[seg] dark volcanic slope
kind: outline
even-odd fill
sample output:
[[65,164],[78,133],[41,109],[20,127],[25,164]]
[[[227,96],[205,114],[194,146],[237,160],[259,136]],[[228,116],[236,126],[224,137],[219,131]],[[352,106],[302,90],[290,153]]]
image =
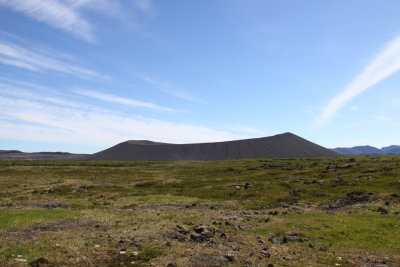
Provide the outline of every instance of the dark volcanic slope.
[[165,161],[188,160],[217,160],[240,159],[263,158],[293,158],[316,157],[330,157],[339,156],[340,154],[308,141],[300,137],[290,133],[275,135],[276,136],[232,141],[209,143],[187,144],[175,144],[159,143],[148,141],[127,141],[100,152],[93,154],[86,158],[89,160],[121,160],[144,161]]

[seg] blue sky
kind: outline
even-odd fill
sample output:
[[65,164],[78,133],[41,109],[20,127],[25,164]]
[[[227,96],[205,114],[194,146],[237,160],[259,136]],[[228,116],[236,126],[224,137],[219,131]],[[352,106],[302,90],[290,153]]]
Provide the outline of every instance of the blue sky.
[[326,147],[365,145],[383,146],[400,143],[400,75],[400,32],[399,1],[354,0],[320,1],[205,0],[199,1],[174,0],[0,0],[0,149],[19,149],[25,151],[64,151],[92,153],[129,139],[142,139],[179,143],[218,141],[267,136],[290,131]]

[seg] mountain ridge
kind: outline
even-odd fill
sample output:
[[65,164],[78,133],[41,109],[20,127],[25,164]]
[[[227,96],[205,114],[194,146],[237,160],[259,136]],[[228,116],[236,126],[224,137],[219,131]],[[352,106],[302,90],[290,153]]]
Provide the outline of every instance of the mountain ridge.
[[294,158],[317,157],[330,157],[339,156],[340,154],[318,145],[289,132],[272,136],[237,140],[216,142],[200,143],[180,144],[162,143],[145,140],[129,140],[88,156],[86,160],[122,160],[145,161],[164,161],[187,160],[218,160],[239,159],[262,158]]
[[76,154],[65,152],[39,152],[27,153],[15,150],[0,151],[0,160],[104,160],[141,161],[169,161],[192,160],[218,160],[241,159],[268,158],[301,158],[324,157],[334,157],[342,155],[289,132],[284,133],[271,136],[245,139],[214,142],[178,144],[159,142],[147,140],[128,140],[93,154]]
[[382,147],[381,149],[371,146],[368,145],[364,146],[344,147],[339,147],[331,149],[337,152],[348,155],[400,155],[400,146],[398,145],[393,145],[385,147]]

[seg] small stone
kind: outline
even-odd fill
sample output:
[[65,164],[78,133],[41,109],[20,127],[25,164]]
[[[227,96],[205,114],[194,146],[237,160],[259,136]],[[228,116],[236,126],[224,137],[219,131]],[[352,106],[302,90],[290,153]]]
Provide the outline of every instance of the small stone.
[[382,214],[388,214],[388,210],[384,208],[380,207],[376,210]]
[[337,257],[336,260],[338,261],[342,261],[342,257]]
[[245,188],[243,189],[247,189],[251,187],[252,187],[252,185],[248,183],[245,183],[243,187]]
[[267,240],[274,244],[280,244],[281,242],[280,238],[278,237],[280,236],[274,235],[273,235]]
[[292,236],[300,236],[304,235],[300,232],[296,231],[291,231],[287,233],[287,235]]
[[41,257],[30,263],[29,264],[30,267],[38,267],[49,264],[49,262],[46,258],[42,257]]
[[283,242],[284,243],[286,243],[294,241],[300,241],[298,242],[302,241],[302,238],[298,236],[290,236],[288,235],[284,237]]
[[169,267],[178,267],[175,265],[176,264],[170,263],[166,266]]
[[243,225],[239,225],[239,229],[244,230],[249,230],[253,228],[253,226],[249,224],[241,224]]
[[271,254],[265,250],[261,250],[261,252],[260,252],[262,256],[266,258],[270,258],[271,256]]
[[203,238],[211,238],[216,233],[217,229],[213,227],[209,226],[198,226],[194,228],[193,231],[198,234]]
[[184,231],[188,231],[188,229],[187,228],[183,226],[177,225],[176,227],[180,230]]
[[235,261],[235,257],[234,254],[228,253],[229,254],[225,255],[225,258],[230,262],[231,262]]

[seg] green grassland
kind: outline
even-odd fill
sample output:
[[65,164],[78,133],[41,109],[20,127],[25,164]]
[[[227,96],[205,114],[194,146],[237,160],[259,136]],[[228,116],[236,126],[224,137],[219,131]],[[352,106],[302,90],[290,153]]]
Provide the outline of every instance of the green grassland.
[[[322,266],[400,266],[400,157],[385,157],[330,158],[312,159],[273,159],[217,161],[149,162],[88,161],[0,161],[0,266],[51,266],[166,266],[171,263],[181,267],[192,266]],[[42,258],[42,265],[33,261]]]

